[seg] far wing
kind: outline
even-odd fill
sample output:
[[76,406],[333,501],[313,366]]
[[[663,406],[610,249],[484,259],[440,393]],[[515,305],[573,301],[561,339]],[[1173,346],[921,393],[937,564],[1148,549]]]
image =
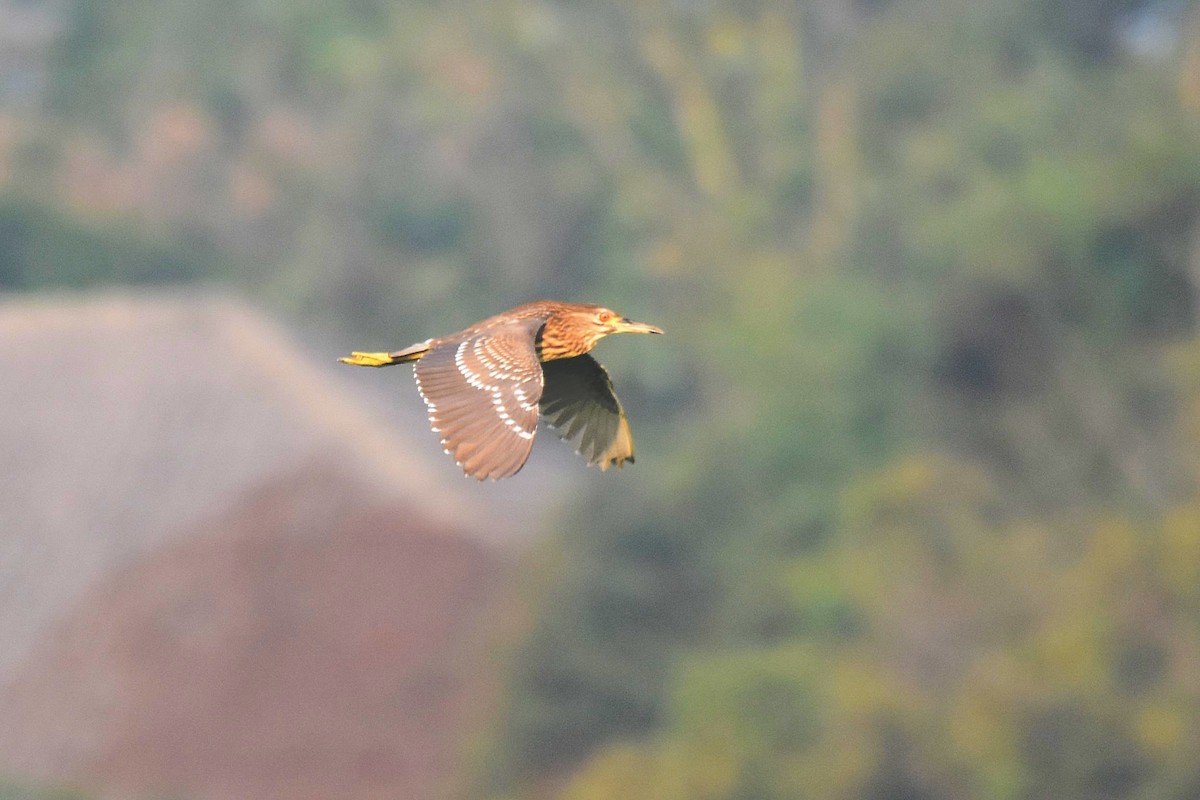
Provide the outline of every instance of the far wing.
[[634,462],[633,442],[626,416],[604,368],[588,354],[574,358],[556,359],[543,363],[544,386],[541,398],[541,414],[564,440],[575,443],[579,453],[592,465],[598,465],[603,471],[612,465],[623,466],[625,461]]

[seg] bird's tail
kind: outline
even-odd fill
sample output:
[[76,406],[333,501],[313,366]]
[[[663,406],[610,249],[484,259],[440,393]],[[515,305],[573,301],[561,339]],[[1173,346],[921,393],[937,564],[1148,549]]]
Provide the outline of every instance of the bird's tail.
[[392,353],[382,352],[353,352],[348,356],[338,358],[339,362],[357,366],[381,367],[413,362],[417,361],[429,352],[429,342],[425,341]]

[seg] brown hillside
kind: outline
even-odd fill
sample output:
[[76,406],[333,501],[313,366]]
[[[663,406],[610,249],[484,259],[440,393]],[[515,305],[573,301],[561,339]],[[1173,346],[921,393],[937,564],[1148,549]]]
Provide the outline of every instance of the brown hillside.
[[451,788],[463,737],[484,699],[469,678],[480,669],[489,602],[498,586],[498,561],[480,544],[446,530],[399,506],[363,513],[338,505],[339,478],[312,469],[256,493],[229,515],[203,525],[173,545],[109,578],[86,595],[8,687],[0,749],[30,774],[121,791],[221,798],[438,797]]
[[388,432],[388,422],[366,413],[360,402],[263,316],[225,297],[142,296],[13,298],[0,304],[0,513],[4,531],[0,560],[0,642],[0,684],[25,654],[41,627],[67,610],[81,591],[108,572],[126,565],[241,501],[245,493],[309,463],[324,463],[375,496],[400,499],[451,526],[480,530],[472,521],[470,500],[427,479],[421,456],[431,449],[423,436],[419,446]]
[[140,296],[11,298],[0,305],[0,536],[0,776],[101,789],[106,796],[269,797],[439,797],[453,784],[467,720],[487,708],[486,694],[463,676],[488,674],[484,632],[504,567],[494,547],[507,529],[503,514],[481,521],[475,482],[446,481],[429,460],[443,461],[423,423],[402,435],[345,384],[332,361],[323,368],[263,316],[225,297]]

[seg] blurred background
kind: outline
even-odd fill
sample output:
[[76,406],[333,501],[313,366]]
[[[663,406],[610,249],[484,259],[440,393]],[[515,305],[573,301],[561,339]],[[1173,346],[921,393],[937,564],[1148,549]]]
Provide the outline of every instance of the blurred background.
[[[341,0],[0,0],[0,799],[467,798],[485,800],[1200,798],[1200,9],[1185,0],[432,1]],[[599,347],[632,419],[638,465],[600,475],[544,432],[525,471],[511,481],[477,486],[440,453],[407,370],[350,370],[332,361],[352,349],[395,349],[539,297],[600,303],[667,329],[667,337],[617,337]]]

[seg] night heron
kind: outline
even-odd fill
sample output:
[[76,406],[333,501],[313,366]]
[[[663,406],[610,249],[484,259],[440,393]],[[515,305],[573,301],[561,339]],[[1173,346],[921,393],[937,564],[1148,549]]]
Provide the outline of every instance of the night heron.
[[632,321],[604,307],[545,300],[529,303],[484,320],[448,337],[430,339],[395,352],[355,352],[338,360],[351,365],[378,367],[415,362],[414,375],[434,431],[439,434],[444,448],[470,477],[499,479],[520,471],[530,453],[540,414],[566,440],[577,444],[580,455],[603,470],[634,461],[634,448],[626,416],[604,368],[587,353],[604,337],[616,333],[664,333],[659,327]]

